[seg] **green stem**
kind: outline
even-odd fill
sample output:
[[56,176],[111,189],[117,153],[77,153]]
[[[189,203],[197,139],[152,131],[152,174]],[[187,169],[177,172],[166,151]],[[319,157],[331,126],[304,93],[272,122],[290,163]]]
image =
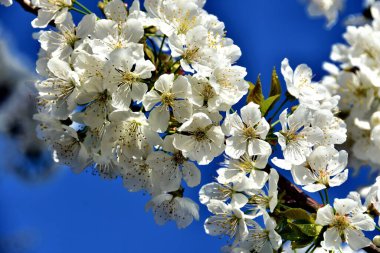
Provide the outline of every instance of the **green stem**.
[[271,128],[272,128],[279,123],[280,123],[280,120],[279,120],[275,121],[275,122],[271,124]]
[[323,194],[319,191],[317,192],[319,193],[322,203],[325,204],[326,204],[325,200],[324,199]]
[[375,226],[375,228],[379,231],[380,231],[380,227],[379,226]]
[[156,60],[156,64],[158,64],[158,68],[160,72],[161,69],[161,60],[160,55],[162,54],[162,50],[166,39],[167,38],[165,34],[162,39],[162,41],[157,55]]
[[73,10],[84,15],[87,15],[88,13],[74,7],[71,7],[70,10]]
[[325,192],[326,204],[329,204],[330,203],[328,193],[327,187],[324,191]]
[[289,101],[288,97],[285,98],[285,99],[280,105],[272,116],[269,120],[270,123],[280,111],[285,104]]
[[315,245],[313,242],[309,247],[305,252],[305,253],[309,253],[315,246]]
[[86,7],[84,5],[77,1],[73,2],[76,4],[87,12],[87,14],[92,14],[92,11],[91,11]]

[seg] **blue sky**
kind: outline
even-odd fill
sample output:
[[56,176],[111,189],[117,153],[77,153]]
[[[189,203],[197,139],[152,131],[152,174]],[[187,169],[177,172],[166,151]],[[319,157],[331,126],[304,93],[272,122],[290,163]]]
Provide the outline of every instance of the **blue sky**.
[[[155,224],[151,213],[145,213],[144,206],[149,198],[141,193],[130,193],[124,189],[120,181],[106,181],[87,173],[76,175],[66,168],[62,168],[48,181],[38,184],[26,184],[11,176],[1,174],[0,189],[0,238],[20,234],[26,235],[26,241],[32,248],[26,252],[47,253],[71,253],[84,252],[101,253],[105,252],[120,253],[163,252],[167,253],[218,252],[226,240],[208,236],[203,231],[203,221],[209,216],[206,208],[202,206],[200,220],[184,230],[179,230],[171,223],[161,227]],[[307,15],[304,4],[296,0],[237,0],[233,1],[221,0],[209,0],[205,7],[207,11],[218,16],[226,25],[227,33],[241,49],[243,54],[238,63],[248,69],[248,80],[255,80],[259,72],[262,77],[264,89],[268,91],[268,84],[273,66],[279,66],[284,57],[288,57],[292,66],[305,62],[314,70],[315,80],[319,80],[324,74],[321,67],[323,61],[328,60],[332,43],[342,42],[343,25],[339,24],[329,31],[324,28],[325,21],[321,19],[310,19]],[[37,31],[31,28],[30,23],[34,16],[23,11],[17,4],[7,9],[0,6],[0,24],[4,33],[11,43],[12,50],[17,54],[23,55],[26,63],[33,71],[38,49],[38,43],[32,39],[32,33]],[[358,177],[354,178],[351,184],[334,191],[332,196],[344,197],[352,187],[365,185],[370,183],[367,176],[369,169],[364,169]],[[211,181],[218,166],[216,161],[210,165],[201,167],[203,183]],[[347,0],[346,13],[356,13],[361,11],[361,0]],[[96,6],[96,0],[81,1],[93,10]],[[186,193],[196,200],[199,187]]]

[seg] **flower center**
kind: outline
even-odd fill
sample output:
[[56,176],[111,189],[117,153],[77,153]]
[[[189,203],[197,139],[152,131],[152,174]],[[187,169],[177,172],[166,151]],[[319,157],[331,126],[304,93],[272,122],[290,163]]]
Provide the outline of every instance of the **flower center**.
[[204,86],[202,92],[202,96],[204,97],[204,101],[208,101],[211,98],[215,96],[215,93],[212,86],[208,84]]
[[200,129],[197,129],[197,130],[193,132],[194,138],[195,136],[196,141],[202,141],[207,139],[207,137],[206,132],[202,129],[198,128]]
[[183,59],[184,59],[188,62],[190,63],[197,58],[198,53],[199,49],[199,47],[196,47],[187,49],[186,50],[183,55]]
[[172,93],[166,92],[161,95],[161,100],[162,104],[166,105],[167,106],[171,106],[172,108],[174,101],[175,95]]
[[253,139],[257,138],[257,135],[255,129],[251,126],[247,127],[246,126],[243,130],[243,132],[244,136],[248,139]]
[[319,169],[318,170],[318,175],[319,181],[320,183],[325,185],[326,186],[330,185],[329,184],[329,177],[330,177],[329,173],[326,168],[321,168]]
[[124,71],[116,69],[122,76],[122,80],[119,84],[119,86],[124,85],[122,84],[131,85],[136,82],[139,78],[140,77],[136,74],[132,72],[126,71]]
[[177,152],[173,154],[173,159],[172,157],[173,161],[177,164],[175,165],[180,165],[184,163],[186,160],[186,159],[182,154],[181,152]]
[[332,222],[331,226],[334,227],[341,233],[347,228],[351,225],[350,224],[348,220],[348,217],[343,215],[336,214],[333,223]]

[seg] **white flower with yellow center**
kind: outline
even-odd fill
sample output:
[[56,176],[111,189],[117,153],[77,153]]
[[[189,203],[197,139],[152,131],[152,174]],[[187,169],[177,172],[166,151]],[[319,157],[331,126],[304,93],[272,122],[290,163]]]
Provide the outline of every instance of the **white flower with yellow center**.
[[152,76],[151,72],[155,70],[155,67],[152,62],[148,60],[144,60],[142,49],[141,47],[127,47],[129,48],[117,49],[111,53],[109,62],[107,62],[104,72],[105,74],[105,80],[107,89],[112,93],[112,105],[116,108],[124,110],[130,107],[131,101],[141,102],[148,89],[147,85],[144,81]]
[[319,107],[318,101],[322,100],[326,97],[327,91],[324,86],[312,83],[312,71],[306,64],[302,64],[296,67],[294,71],[289,65],[289,61],[285,58],[281,64],[281,72],[284,78],[286,83],[287,91],[294,97],[299,99],[301,104],[303,104],[308,107],[315,109]]
[[94,14],[84,16],[80,23],[76,27],[73,21],[71,13],[67,13],[66,17],[62,23],[56,25],[58,30],[59,31],[42,31],[38,39],[41,45],[41,48],[51,55],[53,57],[57,57],[61,59],[68,59],[69,57],[77,46],[80,45],[83,39],[87,38],[87,36],[93,33],[95,25],[96,19],[96,15]]
[[77,73],[73,71],[68,63],[57,58],[53,58],[49,60],[47,65],[50,72],[49,78],[36,84],[36,87],[39,92],[40,105],[45,110],[50,111],[51,115],[59,119],[66,119],[69,114],[75,109],[76,105],[75,99],[78,93],[78,88],[80,87],[80,83],[79,78]]
[[152,131],[143,113],[142,112],[120,111],[114,111],[109,116],[110,123],[106,127],[104,135],[102,139],[101,150],[104,155],[108,155],[115,154],[118,162],[122,161],[122,159],[134,157],[142,157],[144,154],[144,148],[148,145],[154,146],[162,144],[162,140],[156,132]]
[[204,76],[209,76],[213,68],[210,68],[214,65],[213,56],[213,50],[207,46],[206,41],[208,34],[208,32],[206,28],[202,26],[196,26],[196,27],[188,31],[184,39],[176,35],[171,36],[169,39],[169,44],[171,51],[171,55],[175,58],[180,58],[180,63],[183,70],[187,72],[192,73],[196,72]]
[[181,194],[174,194],[163,193],[152,198],[147,204],[145,208],[147,210],[152,209],[156,223],[159,225],[163,225],[171,220],[175,221],[178,228],[184,228],[191,224],[194,219],[197,220],[199,219],[199,209],[198,205],[188,198],[182,197]]
[[349,245],[351,249],[356,251],[360,249],[368,246],[371,244],[371,240],[365,237],[362,231],[371,231],[375,229],[375,222],[369,215],[358,212],[354,212],[358,206],[357,202],[351,199],[334,199],[334,208],[328,204],[317,211],[316,224],[319,224],[323,226],[327,226],[327,230],[323,233],[324,240],[321,244],[324,249],[331,250],[340,250],[342,242],[345,242]]
[[249,156],[258,155],[269,156],[271,152],[271,147],[269,143],[265,141],[265,139],[269,131],[270,127],[265,118],[261,116],[261,112],[258,105],[252,102],[249,103],[249,104],[241,108],[240,112],[241,114],[241,118],[236,112],[232,114],[228,114],[223,125],[226,135],[231,137],[228,138],[226,142],[226,154],[231,157],[237,159],[245,153],[247,152]]
[[211,199],[207,206],[210,212],[216,215],[210,217],[206,219],[204,226],[205,230],[207,234],[215,236],[226,235],[231,238],[235,238],[235,241],[243,240],[247,237],[249,233],[248,227],[257,225],[253,220],[254,216],[248,215],[243,212],[237,207],[233,205],[226,205],[223,201]]
[[153,89],[144,95],[143,104],[146,110],[148,111],[152,110],[149,115],[149,121],[153,130],[160,132],[165,132],[168,127],[171,113],[177,121],[182,123],[190,118],[192,114],[192,105],[188,99],[191,93],[190,85],[186,77],[182,76],[178,76],[175,80],[174,74],[165,74],[160,76],[154,85],[154,89]]
[[53,19],[56,24],[62,23],[65,19],[69,9],[73,4],[71,0],[32,0],[32,5],[38,8],[38,16],[32,22],[32,26],[35,28],[45,28]]
[[200,170],[196,166],[196,165],[183,156],[182,152],[173,147],[173,135],[169,135],[164,139],[163,146],[163,150],[154,152],[147,157],[147,163],[152,169],[152,173],[157,183],[157,186],[161,191],[170,192],[180,189],[182,177],[189,187],[194,187],[200,184],[201,176]]
[[158,27],[163,33],[169,37],[174,34],[181,35],[186,34],[190,30],[196,26],[201,24],[203,11],[195,1],[183,0],[175,0],[177,1],[169,0],[158,1],[154,0],[147,0],[144,2],[144,6],[150,16],[154,18],[156,22]]
[[268,161],[268,156],[258,155],[251,157],[245,154],[238,159],[227,159],[224,163],[225,168],[221,168],[217,170],[218,175],[217,179],[219,183],[226,184],[236,182],[241,182],[249,174],[250,181],[252,188],[257,189],[261,189],[266,182],[268,177],[268,173],[263,170],[266,166]]
[[279,132],[274,133],[278,136],[278,141],[280,145],[283,152],[284,157],[287,163],[299,165],[306,161],[306,157],[312,152],[311,147],[318,143],[319,141],[323,139],[323,131],[318,127],[311,127],[310,124],[311,117],[310,112],[308,109],[300,105],[290,116],[287,116],[287,108],[282,112],[279,117],[282,128],[283,129]]
[[224,140],[224,135],[222,131],[220,126],[215,126],[209,117],[205,114],[200,112],[193,114],[191,118],[187,121],[182,124],[178,129],[178,133],[175,134],[173,144],[175,148],[182,151],[184,156],[196,161],[201,165],[205,165],[210,163],[213,159],[223,153],[225,147]]
[[335,187],[341,185],[347,180],[348,176],[348,169],[346,168],[347,164],[348,156],[347,152],[343,150],[338,152],[334,147],[328,147],[320,146],[315,149],[310,155],[307,159],[306,165],[292,166],[291,173],[292,171],[293,178],[296,184],[303,185],[303,189],[310,192],[314,192],[331,187]]

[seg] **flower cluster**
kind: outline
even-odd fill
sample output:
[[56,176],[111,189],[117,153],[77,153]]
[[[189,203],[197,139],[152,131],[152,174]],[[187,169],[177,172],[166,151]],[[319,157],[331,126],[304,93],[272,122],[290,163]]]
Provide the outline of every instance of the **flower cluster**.
[[371,186],[362,189],[361,194],[366,196],[363,204],[360,194],[354,191],[349,193],[346,199],[335,199],[333,207],[328,204],[318,210],[317,215],[316,223],[328,227],[323,235],[324,239],[322,243],[323,248],[327,250],[339,250],[343,239],[348,244],[351,249],[355,251],[368,246],[371,244],[371,240],[365,237],[362,231],[374,231],[376,223],[375,225],[374,219],[377,217],[379,225],[380,221],[378,218],[380,214],[380,177],[377,177],[375,183]]
[[325,63],[325,68],[331,74],[323,78],[323,84],[334,94],[338,94],[342,98],[339,103],[341,117],[344,118],[347,125],[349,138],[348,143],[350,147],[351,158],[350,165],[355,167],[359,167],[364,164],[373,166],[371,168],[378,168],[380,164],[380,160],[378,154],[380,151],[380,109],[379,105],[380,91],[380,47],[378,42],[380,37],[380,6],[378,2],[372,5],[371,12],[374,19],[372,24],[357,27],[349,26],[344,36],[348,44],[337,44],[332,47],[331,59],[339,64],[339,67],[329,63]]
[[[268,248],[276,250],[281,246],[282,241],[276,230],[276,221],[280,221],[277,209],[283,208],[281,197],[278,198],[278,184],[279,176],[275,169],[268,169],[268,159],[272,156],[271,161],[276,167],[291,171],[295,183],[303,187],[306,191],[315,192],[338,186],[345,182],[348,176],[347,161],[347,151],[338,151],[333,147],[346,141],[346,127],[344,122],[335,115],[338,109],[339,96],[331,96],[329,92],[323,85],[312,82],[312,71],[307,65],[301,64],[293,71],[287,59],[283,60],[281,68],[287,87],[287,99],[300,101],[290,112],[286,108],[279,116],[279,120],[271,125],[267,121],[262,115],[259,106],[252,102],[243,107],[240,111],[241,117],[235,112],[226,116],[223,126],[226,136],[230,136],[226,141],[226,153],[228,159],[224,167],[218,170],[217,183],[211,183],[202,187],[200,194],[200,199],[214,215],[205,221],[205,228],[207,233],[213,235],[226,235],[234,239],[231,247],[226,250],[232,252],[269,252]],[[274,157],[271,146],[277,143],[281,147],[283,158]],[[253,221],[260,216],[264,219],[265,229],[261,228],[259,222]],[[276,132],[276,123],[281,123],[281,129]]]
[[40,9],[37,17],[31,24],[36,27],[44,27],[54,19],[56,29],[38,32],[37,38],[41,45],[36,71],[45,78],[36,84],[39,94],[39,112],[34,118],[39,121],[39,135],[53,148],[55,161],[69,166],[78,172],[90,166],[104,178],[122,177],[125,187],[130,191],[144,191],[153,196],[146,208],[152,209],[157,223],[162,224],[169,220],[174,220],[180,228],[188,226],[194,218],[198,220],[198,206],[190,199],[183,197],[183,181],[191,188],[200,184],[201,173],[195,164],[206,165],[225,151],[225,135],[221,128],[222,112],[227,111],[247,93],[249,84],[244,80],[246,69],[233,64],[241,55],[240,49],[225,35],[224,24],[204,10],[202,1],[175,1],[169,0],[159,1],[147,0],[144,5],[146,12],[140,10],[139,1],[135,1],[129,8],[120,0],[104,2],[104,18],[99,18],[94,14],[85,15],[78,25],[74,24],[71,13],[67,11],[73,8],[70,1],[53,1],[42,0],[35,3]]
[[[312,81],[312,71],[305,63],[291,69],[288,59],[282,60],[281,71],[288,90],[283,94],[277,72],[273,71],[269,97],[263,95],[260,78],[254,85],[245,81],[246,69],[235,64],[241,54],[240,49],[225,35],[224,24],[204,10],[205,0],[145,0],[143,12],[137,0],[129,7],[120,0],[109,0],[99,3],[104,17],[98,17],[77,1],[65,0],[34,0],[33,4],[38,8],[38,16],[32,23],[33,27],[44,28],[53,23],[57,29],[41,31],[35,35],[41,45],[36,68],[42,79],[35,84],[38,91],[38,112],[34,117],[38,122],[38,136],[50,145],[55,162],[69,166],[78,173],[90,167],[104,179],[122,178],[125,187],[131,192],[143,191],[152,196],[145,209],[152,210],[156,222],[160,225],[172,220],[181,228],[185,228],[195,219],[199,219],[198,204],[183,195],[187,187],[197,187],[201,181],[201,172],[196,165],[208,165],[217,157],[225,154],[225,161],[217,171],[217,181],[203,185],[199,193],[200,202],[213,214],[203,223],[206,233],[216,236],[228,236],[230,244],[221,249],[226,253],[270,252],[282,250],[284,241],[291,241],[292,250],[309,246],[307,252],[339,250],[345,242],[354,250],[369,246],[372,242],[361,232],[375,230],[375,217],[379,216],[380,178],[368,191],[367,198],[363,205],[358,193],[352,192],[344,199],[335,199],[333,207],[329,204],[328,189],[344,184],[348,177],[348,153],[344,150],[337,150],[335,146],[344,144],[347,138],[347,123],[350,128],[350,138],[355,141],[352,152],[360,159],[367,160],[378,159],[375,154],[380,146],[380,113],[378,109],[380,49],[378,51],[380,4],[372,7],[373,24],[358,28],[350,27],[346,36],[351,46],[336,45],[331,58],[342,63],[340,70],[329,65],[332,74],[323,80],[323,84]],[[312,1],[309,11],[313,14],[325,13],[331,26],[343,1]],[[318,192],[323,205],[318,204],[277,172],[277,168],[290,171],[293,182],[307,192]],[[247,104],[236,112],[232,107],[248,93]],[[81,21],[75,25],[70,10],[85,14]],[[348,115],[346,121],[342,120],[342,110]],[[359,129],[352,131],[352,125]]]

